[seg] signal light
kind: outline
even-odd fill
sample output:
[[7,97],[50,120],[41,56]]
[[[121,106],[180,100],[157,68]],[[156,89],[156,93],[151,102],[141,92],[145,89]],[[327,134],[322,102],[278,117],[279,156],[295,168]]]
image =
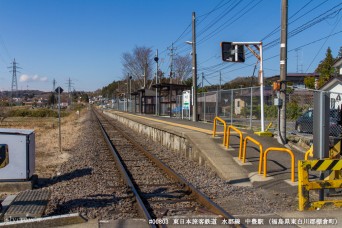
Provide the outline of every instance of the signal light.
[[233,46],[232,42],[221,42],[222,58],[223,61],[228,62],[245,62],[245,58],[244,45],[239,44],[241,45],[234,44]]
[[276,81],[274,82],[273,83],[273,90],[276,91],[280,91],[281,84],[280,81]]

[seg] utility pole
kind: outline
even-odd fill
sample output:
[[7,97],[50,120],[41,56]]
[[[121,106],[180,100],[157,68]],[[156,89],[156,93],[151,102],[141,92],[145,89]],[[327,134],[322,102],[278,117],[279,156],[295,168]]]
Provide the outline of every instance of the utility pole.
[[193,70],[192,85],[193,89],[192,90],[193,94],[192,98],[193,97],[192,101],[193,101],[192,107],[193,109],[193,121],[196,122],[197,122],[197,63],[196,44],[196,23],[195,12],[193,12],[192,15],[192,72]]
[[288,1],[286,0],[282,0],[281,21],[281,36],[280,41],[281,39],[280,46],[280,83],[281,85],[280,92],[279,96],[282,101],[282,106],[281,106],[278,118],[279,118],[280,125],[278,128],[279,134],[278,138],[278,142],[284,145],[285,144],[287,143],[286,136],[286,87],[287,65],[287,36],[288,28],[287,30],[288,14]]
[[11,93],[11,102],[13,105],[13,99],[16,95],[17,96],[18,87],[17,80],[17,68],[19,68],[16,63],[15,58],[13,62],[12,61],[12,66],[7,68],[13,69],[9,72],[12,72],[12,76]]
[[176,50],[176,48],[174,48],[174,43],[172,43],[171,48],[168,48],[169,51],[170,49],[170,59],[171,57],[170,66],[170,85],[172,82],[172,78],[174,75],[173,68],[174,54],[174,50]]

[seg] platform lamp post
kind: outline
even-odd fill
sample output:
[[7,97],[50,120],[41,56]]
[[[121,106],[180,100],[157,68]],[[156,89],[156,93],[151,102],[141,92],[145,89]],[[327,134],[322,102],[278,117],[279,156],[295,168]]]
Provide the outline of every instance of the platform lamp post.
[[197,122],[197,63],[196,44],[196,23],[195,12],[193,12],[192,15],[192,41],[186,41],[186,43],[192,45],[192,90],[192,102],[193,118],[193,122]]
[[156,91],[155,106],[155,115],[158,116],[158,91],[157,87],[158,81],[158,75],[159,67],[158,63],[159,59],[158,54],[158,48],[156,51],[156,57],[155,55],[154,60],[156,63],[156,82],[155,80],[156,86]]

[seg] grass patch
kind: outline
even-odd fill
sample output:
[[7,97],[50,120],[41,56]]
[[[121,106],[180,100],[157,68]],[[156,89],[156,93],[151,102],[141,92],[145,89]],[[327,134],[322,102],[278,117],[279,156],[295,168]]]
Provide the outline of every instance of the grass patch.
[[[58,116],[58,112],[50,109],[40,108],[42,109],[14,109],[10,110],[7,114],[7,117],[53,117],[57,118]],[[62,111],[61,113],[61,117],[64,117],[69,115],[69,113],[65,111]]]

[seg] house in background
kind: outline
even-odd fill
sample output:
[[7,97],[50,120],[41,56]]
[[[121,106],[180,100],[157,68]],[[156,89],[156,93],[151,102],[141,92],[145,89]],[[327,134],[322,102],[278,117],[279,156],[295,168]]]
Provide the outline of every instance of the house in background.
[[333,65],[334,68],[336,68],[337,72],[338,75],[342,75],[342,57],[338,59],[337,59]]
[[324,84],[320,89],[321,90],[330,92],[330,109],[336,109],[339,107],[341,107],[342,101],[341,102],[342,96],[342,75],[341,75],[334,77]]
[[[304,89],[306,88],[304,82],[305,78],[310,77],[314,77],[318,79],[319,75],[318,73],[288,73],[286,77],[286,81],[288,82],[288,86],[291,83],[293,87],[293,88]],[[280,79],[280,76],[278,75],[274,75],[276,76],[273,76],[265,78],[265,81],[271,83],[266,83],[271,85],[274,81],[276,81]]]

